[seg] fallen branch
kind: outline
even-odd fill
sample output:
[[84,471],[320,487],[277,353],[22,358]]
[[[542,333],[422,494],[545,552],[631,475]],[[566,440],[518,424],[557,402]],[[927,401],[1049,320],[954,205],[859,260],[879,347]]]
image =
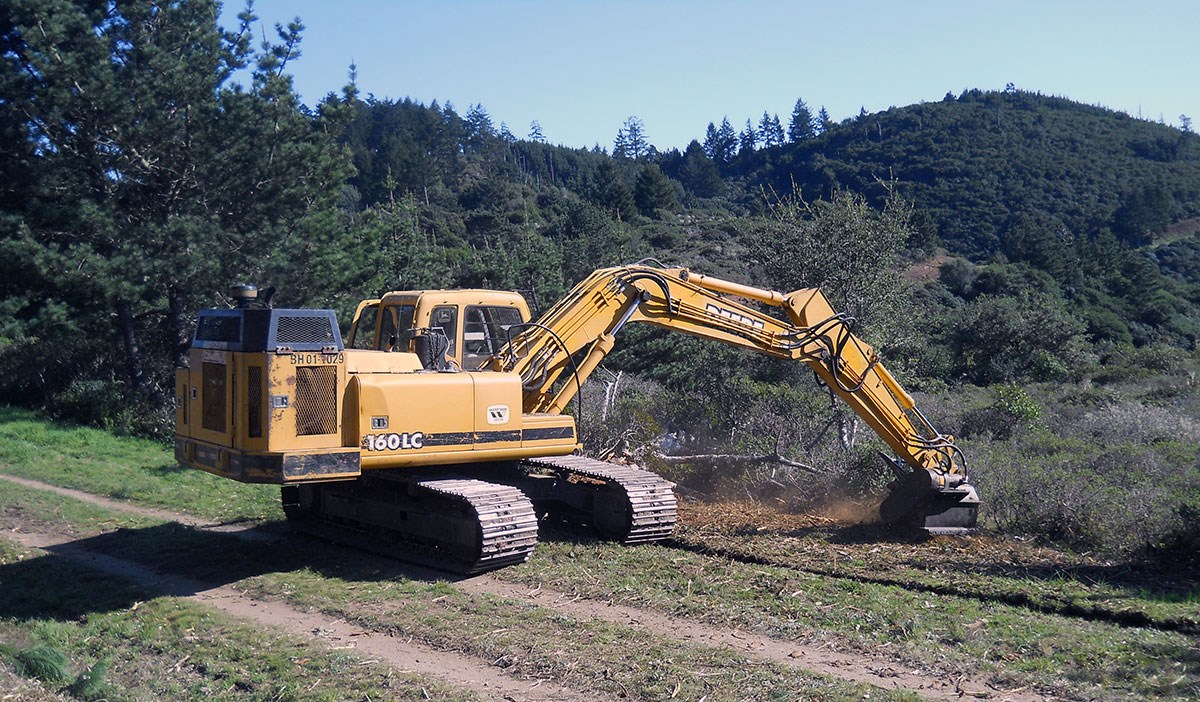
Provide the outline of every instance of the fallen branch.
[[655,452],[654,457],[670,465],[689,464],[728,465],[751,465],[769,463],[777,463],[790,467],[800,469],[815,475],[822,475],[826,472],[817,468],[785,457],[777,453],[752,456],[732,454],[666,455]]

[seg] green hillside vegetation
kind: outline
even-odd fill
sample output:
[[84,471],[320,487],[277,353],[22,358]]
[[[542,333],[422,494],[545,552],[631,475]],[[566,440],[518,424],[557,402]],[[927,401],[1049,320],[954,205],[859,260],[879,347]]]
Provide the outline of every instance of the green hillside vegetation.
[[[391,289],[473,286],[519,289],[543,310],[594,267],[649,258],[785,290],[820,285],[886,358],[943,430],[963,436],[988,505],[988,525],[1124,555],[1181,550],[1196,537],[1200,498],[1195,377],[1200,326],[1200,137],[1190,132],[1032,91],[974,91],[835,123],[800,102],[787,125],[767,114],[738,134],[725,118],[682,150],[653,146],[651,126],[632,116],[618,128],[611,149],[551,146],[536,121],[522,137],[482,107],[362,97],[353,82],[310,109],[299,103],[287,71],[299,54],[303,27],[294,22],[258,49],[249,11],[236,31],[220,31],[212,0],[85,6],[63,0],[13,0],[0,13],[0,388],[3,398],[60,417],[166,440],[171,431],[172,369],[183,360],[197,308],[228,304],[222,292],[236,279],[277,286],[276,305],[330,307],[347,327],[357,301]],[[760,494],[785,492],[808,506],[832,495],[876,495],[887,479],[868,432],[813,385],[805,369],[755,358],[699,341],[631,329],[576,413],[592,451],[648,461],[702,494],[715,482]],[[784,455],[810,468],[661,467],[654,456],[669,445],[694,453]],[[1144,505],[1133,532],[1111,515],[1133,503]],[[1080,487],[1086,492],[1064,507],[1061,491]]]

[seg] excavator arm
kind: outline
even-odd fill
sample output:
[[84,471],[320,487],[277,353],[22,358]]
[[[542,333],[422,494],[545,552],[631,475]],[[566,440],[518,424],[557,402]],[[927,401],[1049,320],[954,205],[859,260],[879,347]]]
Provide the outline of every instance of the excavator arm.
[[[560,413],[614,346],[616,334],[628,323],[646,323],[756,351],[773,357],[802,361],[889,445],[898,458],[889,462],[898,476],[879,511],[887,523],[912,523],[935,532],[954,532],[975,527],[979,500],[967,477],[964,456],[951,437],[938,432],[883,364],[873,348],[850,331],[850,319],[834,310],[818,288],[803,289],[784,294],[694,273],[684,268],[659,268],[637,265],[596,270],[537,321],[515,328],[509,342],[489,363],[493,369],[521,374],[525,413]],[[784,318],[772,317],[738,299],[778,308]]]

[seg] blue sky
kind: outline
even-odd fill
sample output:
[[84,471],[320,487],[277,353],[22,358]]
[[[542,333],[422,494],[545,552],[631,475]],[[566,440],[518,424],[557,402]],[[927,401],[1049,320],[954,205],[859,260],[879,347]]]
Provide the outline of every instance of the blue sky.
[[[299,15],[305,26],[301,59],[289,65],[298,92],[309,105],[346,84],[350,62],[357,64],[359,90],[380,98],[450,101],[461,115],[476,102],[519,137],[527,136],[531,120],[538,120],[549,142],[575,147],[611,146],[617,131],[631,114],[642,119],[648,139],[661,149],[682,148],[692,139],[702,139],[707,124],[727,116],[738,131],[767,111],[786,123],[797,98],[803,98],[814,112],[823,105],[834,119],[940,98],[967,88],[1002,89],[1007,85],[1102,106],[1178,126],[1183,113],[1194,119],[1200,132],[1200,3],[1193,0],[1144,0],[1136,3],[1107,0],[955,0],[863,0],[858,2],[626,0],[440,0],[256,0],[260,34]],[[230,23],[243,2],[225,0],[225,20]]]

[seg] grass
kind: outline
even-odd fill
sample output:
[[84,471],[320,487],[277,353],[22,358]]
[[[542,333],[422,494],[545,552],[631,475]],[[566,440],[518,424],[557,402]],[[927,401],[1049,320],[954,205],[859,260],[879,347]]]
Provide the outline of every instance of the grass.
[[[719,626],[737,626],[783,639],[892,655],[945,676],[982,672],[1003,686],[1032,688],[1076,697],[1192,699],[1200,695],[1200,656],[1193,636],[1065,616],[980,595],[1024,592],[1048,602],[1087,602],[1145,612],[1157,617],[1196,617],[1195,596],[1152,589],[1154,597],[1104,581],[1091,582],[1083,570],[1056,569],[1052,558],[1038,574],[1020,567],[1021,552],[1010,554],[1012,568],[998,568],[994,552],[975,553],[961,546],[831,542],[829,535],[688,533],[680,538],[715,539],[781,561],[818,566],[837,578],[777,565],[757,565],[700,553],[655,547],[628,548],[561,535],[545,540],[528,564],[500,571],[499,578],[670,613]],[[723,696],[744,687],[739,671],[746,661],[731,667],[727,652],[691,647],[681,654],[658,638],[606,622],[576,620],[522,603],[465,594],[445,583],[427,583],[364,570],[306,542],[295,549],[240,541],[171,524],[151,524],[95,537],[88,547],[202,578],[236,583],[257,593],[338,614],[375,629],[391,631],[495,661],[534,676],[545,675],[612,695],[629,688]],[[123,464],[152,465],[165,454],[160,447],[102,435],[90,438],[101,457],[68,475],[51,471],[40,478],[53,483],[69,477],[83,489],[124,479],[133,501],[172,508],[171,500],[160,497],[174,473],[149,470],[131,473]],[[87,430],[57,430],[19,412],[11,422],[0,422],[0,471],[17,472],[6,437],[22,434],[28,454],[39,454],[39,440],[68,444]],[[234,488],[219,500],[187,500],[191,513],[206,516],[261,513],[254,488],[195,472],[199,478]],[[32,518],[75,523],[85,532],[105,529],[103,516],[88,517],[54,502],[69,502],[54,495],[23,507]],[[766,697],[794,671],[753,667],[768,684],[755,692]],[[27,497],[15,492],[12,501],[0,494],[0,516]],[[797,689],[829,683],[805,677]],[[613,666],[628,655],[631,666]]]
[[181,468],[168,448],[150,441],[115,436],[101,430],[86,427],[54,424],[38,418],[30,411],[0,406],[0,472],[143,504],[223,521],[282,519],[278,496],[279,488],[274,486],[243,484],[196,470]]
[[737,557],[794,567],[810,573],[923,590],[934,594],[957,595],[1021,606],[1040,611],[1200,634],[1200,587],[1195,580],[1150,564],[1130,564],[1085,558],[996,538],[980,537],[890,543],[886,532],[868,527],[834,530],[815,530],[811,534],[792,535],[775,531],[741,530],[725,533],[685,526],[678,531],[675,542],[698,551],[714,551]]
[[[782,567],[747,564],[720,558],[653,547],[632,549],[601,542],[548,541],[540,545],[536,557],[522,567],[500,571],[501,577],[534,586],[544,583],[584,596],[667,612],[721,626],[736,626],[784,639],[853,647],[865,651],[890,650],[916,666],[932,665],[945,676],[981,670],[993,674],[1003,686],[1027,686],[1085,697],[1189,699],[1200,693],[1200,655],[1193,636],[1058,616],[974,598],[940,595],[876,583],[826,577]],[[1163,673],[1163,660],[1172,660],[1176,674],[1168,677]]]
[[[787,640],[893,654],[951,678],[967,673],[991,672],[1001,686],[1025,686],[1083,697],[1188,699],[1197,692],[1196,653],[1184,635],[1074,620],[966,598],[941,597],[888,586],[829,578],[656,547],[628,548],[605,543],[544,542],[532,563],[499,572],[502,577],[668,612],[717,625],[747,628]],[[580,620],[522,602],[464,593],[445,582],[413,581],[379,569],[378,560],[358,561],[334,550],[305,543],[289,548],[168,524],[96,536],[85,543],[88,548],[194,577],[235,584],[238,589],[341,616],[371,630],[389,632],[506,665],[527,677],[551,679],[611,695],[623,689],[690,689],[688,678],[713,699],[736,699],[730,685],[746,662],[723,651],[670,644],[643,631],[602,621]],[[754,664],[764,699],[779,685],[801,689],[823,683],[767,664]],[[1166,676],[1162,660],[1174,661],[1174,675]],[[823,698],[841,698],[823,687]],[[702,670],[703,678],[682,674]]]
[[653,700],[672,698],[725,700],[818,699],[827,700],[914,699],[910,693],[880,690],[828,679],[769,662],[741,657],[725,650],[672,640],[641,629],[598,619],[571,616],[555,610],[495,596],[464,593],[444,583],[392,579],[372,581],[329,578],[310,570],[267,574],[239,584],[261,597],[282,597],[295,604],[313,607],[345,618],[371,630],[412,637],[438,647],[461,651],[482,660],[491,660],[526,677],[551,680],[601,696]]
[[129,529],[163,524],[161,520],[124,512],[118,512],[78,500],[65,498],[46,491],[1,481],[3,495],[0,499],[0,518],[10,523],[17,524],[25,531],[36,531],[44,533],[69,533],[82,536],[90,536],[124,528]]
[[[461,652],[530,680],[551,680],[598,696],[653,700],[683,695],[682,699],[707,697],[711,700],[780,699],[862,700],[865,694],[876,700],[914,700],[913,694],[846,683],[775,664],[732,656],[725,650],[685,643],[605,620],[576,618],[520,601],[461,592],[448,583],[375,576],[356,567],[326,563],[321,571],[302,566],[314,553],[236,538],[169,524],[103,534],[81,541],[86,548],[196,578],[212,578],[263,599],[275,599],[337,615],[368,630],[418,640],[437,648]],[[86,603],[51,596],[62,619],[91,618],[93,610],[126,609],[139,599],[169,600],[149,593],[118,595],[115,603]],[[10,601],[0,600],[0,613],[37,611],[46,593],[14,594]],[[271,674],[224,673],[240,691],[259,690]],[[256,645],[242,651],[226,643],[225,657],[241,663],[265,656]],[[29,580],[54,577],[24,563],[19,572]],[[172,655],[191,655],[187,648],[178,648]],[[85,581],[85,591],[100,587]],[[192,607],[180,600],[175,606]]]
[[53,699],[50,693],[57,690],[66,699],[109,701],[155,699],[190,700],[287,700],[325,702],[369,699],[470,701],[478,697],[419,676],[397,672],[339,651],[326,651],[303,640],[248,625],[206,607],[177,598],[162,597],[126,582],[37,551],[26,551],[0,539],[0,661],[6,669],[43,680],[40,686],[25,681],[32,699]]

